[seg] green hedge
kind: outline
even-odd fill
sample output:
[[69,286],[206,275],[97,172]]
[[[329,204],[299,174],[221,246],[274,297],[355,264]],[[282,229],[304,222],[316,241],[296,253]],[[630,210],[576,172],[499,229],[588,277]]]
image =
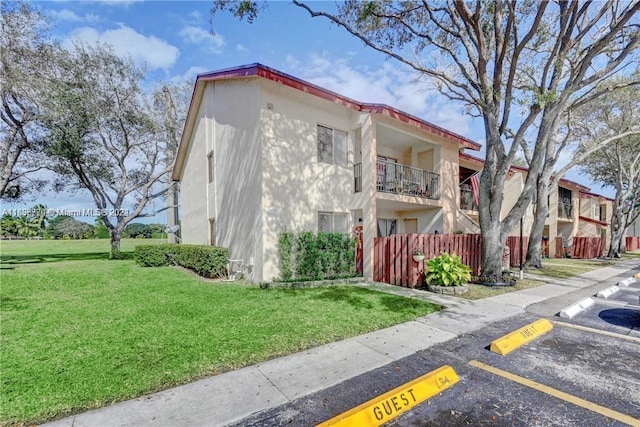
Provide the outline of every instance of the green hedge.
[[214,278],[226,276],[226,266],[229,255],[228,249],[219,247],[199,245],[171,244],[162,244],[160,245],[144,245],[136,246],[134,252],[134,258],[139,265],[146,267],[154,267],[172,265],[177,265],[192,270],[201,276],[209,278]]
[[307,230],[296,234],[291,232],[281,232],[279,236],[279,251],[280,273],[282,281],[294,281],[317,280],[346,278],[356,276],[355,265],[355,240],[345,234],[320,232],[317,235]]

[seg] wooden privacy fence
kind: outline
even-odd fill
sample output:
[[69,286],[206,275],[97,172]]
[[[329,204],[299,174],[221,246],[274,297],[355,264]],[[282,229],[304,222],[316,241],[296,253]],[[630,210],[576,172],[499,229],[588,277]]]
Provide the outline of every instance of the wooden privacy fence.
[[[444,252],[453,253],[460,256],[462,263],[470,267],[473,275],[479,275],[481,267],[481,252],[482,238],[480,234],[397,234],[386,237],[374,238],[374,266],[373,277],[375,281],[383,282],[406,287],[414,287],[422,284],[424,267],[421,263],[413,260],[413,255],[416,250],[421,250],[425,255],[425,260],[435,257]],[[574,237],[571,249],[563,247],[563,238],[558,236],[555,240],[556,250],[556,257],[564,257],[565,248],[573,258],[591,259],[604,255],[605,247],[605,237]],[[510,250],[510,266],[520,266],[520,236],[508,236],[506,243]],[[528,237],[523,237],[523,260],[527,257]],[[640,236],[636,241],[640,248]]]
[[[520,266],[520,236],[508,236],[506,243],[510,250],[510,266]],[[523,264],[526,259],[528,249],[528,245],[529,237],[523,237],[523,257],[522,255]]]
[[640,249],[640,236],[634,236],[630,237],[626,237],[625,240],[625,250],[630,251],[636,250]]
[[420,263],[413,260],[413,255],[416,250],[421,250],[425,255],[425,261],[444,252],[450,253],[455,252],[461,259],[462,263],[470,266],[474,275],[478,275],[481,267],[481,235],[477,234],[397,234],[386,237],[374,238],[374,280],[407,287],[414,287],[422,282],[423,267]]
[[570,254],[572,258],[585,259],[590,259],[604,256],[606,241],[604,236],[599,237],[573,237],[573,240]]

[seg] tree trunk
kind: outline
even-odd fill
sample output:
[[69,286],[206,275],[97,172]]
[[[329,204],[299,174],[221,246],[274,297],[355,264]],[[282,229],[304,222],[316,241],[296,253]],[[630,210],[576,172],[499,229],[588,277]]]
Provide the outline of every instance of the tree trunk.
[[502,257],[504,249],[504,242],[500,242],[500,230],[501,226],[498,222],[497,224],[491,224],[489,231],[485,226],[482,231],[482,268],[481,275],[486,278],[490,278],[498,281],[502,281],[502,274],[503,270],[502,265]]
[[620,250],[625,229],[622,225],[622,211],[614,206],[614,210],[612,219],[610,227],[611,227],[611,240],[609,250],[607,256],[611,258],[620,258]]
[[110,255],[109,259],[122,259],[121,251],[120,250],[120,246],[122,235],[122,229],[117,226],[110,230],[110,248],[111,246]]
[[529,236],[529,240],[526,261],[527,267],[542,268],[542,236],[549,209],[548,200],[548,194],[549,184],[547,179],[543,176],[538,182],[537,187],[537,197],[534,218],[531,231]]

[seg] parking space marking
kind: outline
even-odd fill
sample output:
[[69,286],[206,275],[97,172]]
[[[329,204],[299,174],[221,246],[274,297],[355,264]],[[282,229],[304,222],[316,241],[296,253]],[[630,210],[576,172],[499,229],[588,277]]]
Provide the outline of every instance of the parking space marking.
[[451,366],[445,365],[439,368],[387,392],[318,425],[317,427],[334,426],[379,426],[398,416],[431,397],[443,391],[459,381],[459,377]]
[[472,359],[469,364],[475,367],[494,374],[522,385],[529,387],[578,406],[616,420],[636,427],[640,427],[640,419],[624,414],[572,395],[553,388],[529,379],[520,376],[483,363]]
[[608,336],[622,339],[634,342],[640,343],[640,338],[631,336],[623,335],[618,333],[596,329],[580,325],[567,323],[553,320],[555,321],[552,322],[556,325],[580,330],[589,332],[596,333]]
[[525,344],[550,331],[553,327],[552,323],[546,319],[540,319],[527,325],[497,339],[492,342],[490,346],[490,351],[501,355],[505,355]]

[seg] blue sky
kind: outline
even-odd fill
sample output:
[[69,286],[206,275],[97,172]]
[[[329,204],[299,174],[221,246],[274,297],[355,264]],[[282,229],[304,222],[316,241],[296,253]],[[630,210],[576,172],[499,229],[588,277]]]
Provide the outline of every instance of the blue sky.
[[[149,80],[194,78],[197,73],[259,62],[363,102],[385,103],[468,137],[480,143],[485,142],[481,120],[464,115],[461,105],[446,100],[435,91],[416,83],[415,76],[405,67],[364,46],[359,40],[323,19],[309,17],[307,12],[286,2],[272,2],[253,24],[242,22],[228,13],[218,13],[210,24],[211,1],[48,1],[32,2],[53,20],[55,37],[68,44],[73,40],[88,42],[99,41],[113,45],[117,54],[130,55],[139,63],[146,65]],[[79,193],[74,195],[61,194],[43,201],[52,209],[87,209],[94,206],[88,194]],[[571,172],[565,177],[591,187],[594,192],[612,196],[612,190],[602,188],[577,172]],[[165,223],[164,213],[149,221]],[[4,208],[24,208],[26,204],[16,205],[5,204]],[[78,218],[92,224],[94,218]],[[332,7],[332,2],[325,2],[324,7]]]

